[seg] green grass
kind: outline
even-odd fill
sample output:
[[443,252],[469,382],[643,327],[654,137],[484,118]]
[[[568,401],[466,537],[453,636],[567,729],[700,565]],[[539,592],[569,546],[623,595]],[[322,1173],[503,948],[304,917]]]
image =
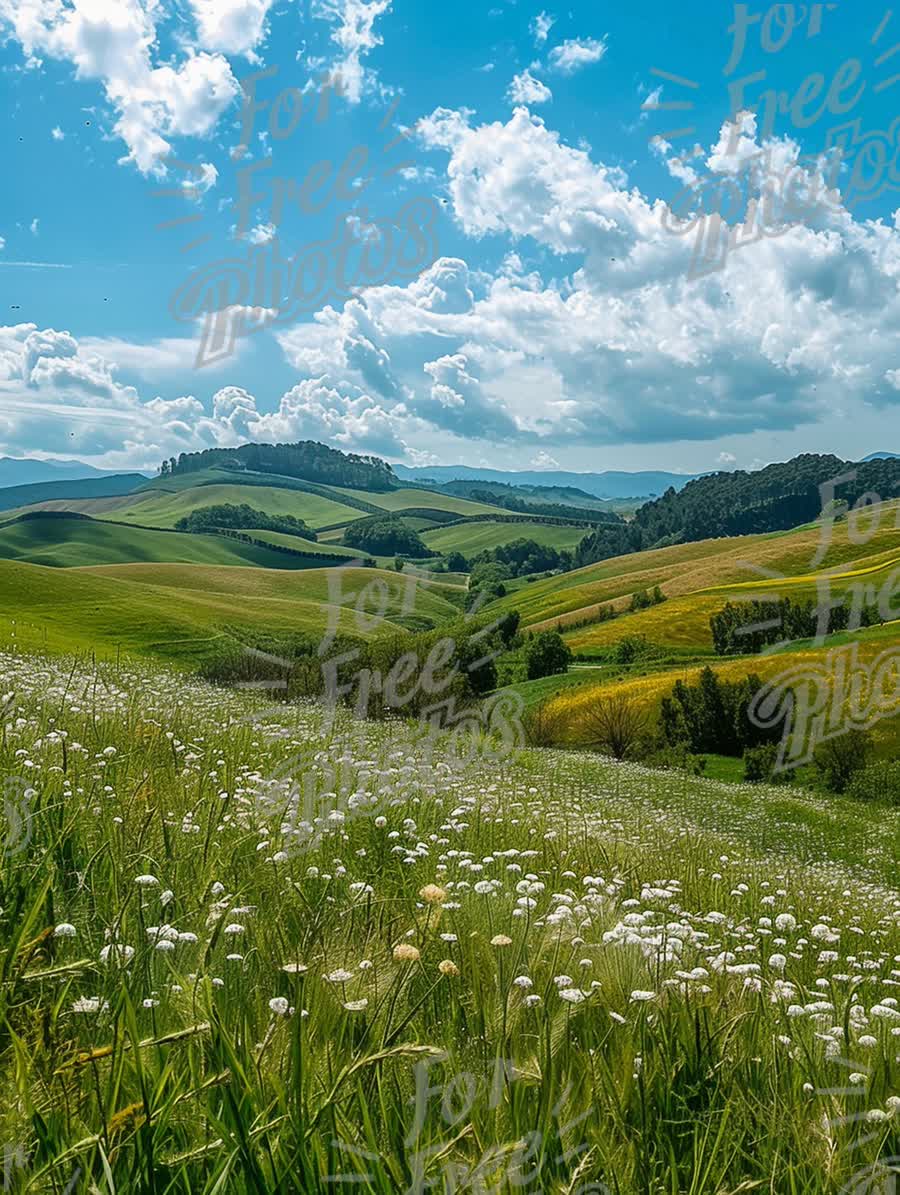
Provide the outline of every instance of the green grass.
[[302,491],[273,487],[230,484],[210,484],[181,488],[175,493],[159,493],[136,505],[126,507],[114,517],[148,526],[171,527],[180,519],[198,508],[225,503],[234,504],[246,504],[269,515],[292,515],[303,520],[313,529],[335,523],[343,519],[353,520],[363,516],[359,511],[335,501]]
[[425,532],[423,538],[430,548],[445,554],[456,549],[469,558],[483,551],[489,550],[519,539],[530,539],[543,546],[552,546],[559,550],[575,548],[589,529],[536,523],[483,523],[479,522],[448,527]]
[[900,1154],[896,981],[900,938],[895,887],[900,812],[642,770],[584,755],[477,748],[464,764],[451,743],[405,725],[334,722],[313,706],[264,707],[258,697],[209,689],[147,667],[99,667],[10,655],[2,659],[8,706],[0,763],[6,777],[27,773],[27,786],[7,789],[8,849],[1,852],[0,1137],[21,1147],[20,1189],[204,1195],[353,1190],[372,1195],[414,1190],[702,1195],[759,1191],[808,1195],[856,1189],[863,1166]]
[[332,486],[336,494],[346,494],[352,496],[364,496],[366,500],[386,511],[397,512],[409,509],[430,509],[464,515],[499,513],[499,508],[485,504],[421,489],[401,489],[384,493],[375,493],[357,494],[357,491]]
[[[516,608],[521,611],[524,625],[538,625],[568,618],[579,620],[593,612],[598,604],[612,603],[621,607],[635,590],[659,585],[670,598],[726,586],[744,587],[759,580],[761,568],[786,579],[811,574],[822,532],[818,524],[790,531],[702,541],[618,557],[537,582],[515,592],[496,603],[496,609]],[[866,543],[854,542],[848,522],[839,522],[833,526],[829,547],[816,571],[900,559],[900,532],[894,527],[900,502],[883,503],[880,526]]]
[[[168,562],[204,565],[232,565],[287,570],[308,567],[307,561],[221,536],[149,530],[81,517],[54,516],[42,518],[30,518],[0,525],[0,558],[56,567],[75,567],[133,562]],[[298,547],[304,541],[296,540]]]
[[[329,594],[328,570],[282,571],[272,569],[169,564],[132,564],[83,569],[60,569],[0,560],[0,642],[56,651],[95,651],[107,657],[122,653],[169,660],[190,667],[217,654],[226,642],[244,642],[251,634],[304,632],[321,636],[331,624],[350,636],[363,638],[411,624],[416,617],[434,624],[458,616],[458,608],[442,597],[440,589],[418,584],[413,594],[398,575],[367,569],[341,569]],[[365,588],[381,581],[379,592]]]

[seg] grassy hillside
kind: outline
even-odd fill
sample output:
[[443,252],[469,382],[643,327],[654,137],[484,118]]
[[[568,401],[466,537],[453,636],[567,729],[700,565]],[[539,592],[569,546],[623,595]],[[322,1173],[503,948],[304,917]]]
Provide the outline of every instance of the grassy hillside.
[[[385,511],[396,512],[411,509],[430,509],[464,515],[495,513],[508,514],[493,506],[427,490],[413,489],[400,489],[385,493],[366,493],[367,500]],[[354,495],[355,491],[334,487],[335,493]]]
[[889,1173],[875,1187],[863,1170],[898,1155],[897,858],[900,812],[657,773],[584,755],[476,748],[465,762],[444,738],[423,747],[405,724],[350,724],[304,704],[272,708],[253,695],[223,693],[147,667],[92,667],[8,654],[0,660],[15,715],[0,745],[4,775],[30,770],[12,849],[0,853],[6,1033],[0,1039],[0,1133],[29,1159],[21,1189],[61,1191],[69,1184],[132,1195],[150,1191],[325,1194],[341,1184],[367,1195],[413,1190],[698,1195],[888,1191]]
[[[89,569],[93,576],[119,579],[184,593],[218,594],[233,599],[236,607],[248,599],[262,599],[287,603],[301,602],[322,605],[346,605],[349,610],[355,610],[357,596],[367,590],[360,609],[376,612],[383,606],[387,620],[421,617],[437,623],[457,616],[460,610],[446,595],[455,591],[451,587],[386,570],[361,568],[313,569],[290,572],[259,568],[201,567],[173,564],[127,564]],[[328,613],[323,608],[323,625]]]
[[[416,591],[411,607],[409,592],[397,575],[366,569],[343,569],[340,576],[342,605],[331,603],[324,570],[285,572],[270,569],[158,564],[135,564],[84,569],[58,569],[0,559],[0,644],[60,651],[96,652],[107,657],[118,652],[164,658],[189,668],[215,654],[225,642],[241,642],[242,632],[287,634],[294,631],[322,635],[331,622],[347,634],[365,638],[409,623],[416,616],[439,620],[458,614],[458,609],[428,587]],[[357,618],[351,596],[380,579],[388,599],[383,605],[374,598],[362,607],[369,612],[365,619]]]
[[492,549],[515,540],[525,538],[543,545],[553,546],[559,550],[576,547],[588,529],[537,523],[501,523],[482,522],[459,525],[427,531],[421,536],[428,546],[438,552],[445,553],[455,550],[470,558],[483,551]]
[[[74,567],[144,561],[228,565],[253,565],[261,568],[287,570],[309,567],[308,561],[222,536],[181,533],[172,531],[151,530],[77,516],[54,515],[46,517],[24,518],[0,525],[0,558],[56,567]],[[300,546],[304,541],[295,539],[295,545]]]
[[153,497],[133,507],[127,507],[118,518],[150,526],[171,527],[181,518],[202,507],[221,504],[246,504],[270,515],[292,515],[303,520],[313,529],[343,520],[350,520],[360,517],[359,512],[336,501],[300,491],[275,487],[210,484],[181,489],[173,494],[159,491]]
[[[664,594],[673,597],[711,589],[760,581],[759,589],[778,578],[809,577],[823,533],[819,523],[796,530],[689,543],[617,557],[529,585],[497,603],[497,608],[519,608],[525,625],[555,625],[556,621],[580,621],[590,616],[598,604],[612,602],[625,605],[633,592],[659,584]],[[878,507],[882,525],[866,543],[854,542],[855,529],[846,521],[836,523],[831,530],[829,547],[817,569],[842,569],[861,560],[874,565],[900,556],[900,534],[895,525],[900,504],[893,502]]]

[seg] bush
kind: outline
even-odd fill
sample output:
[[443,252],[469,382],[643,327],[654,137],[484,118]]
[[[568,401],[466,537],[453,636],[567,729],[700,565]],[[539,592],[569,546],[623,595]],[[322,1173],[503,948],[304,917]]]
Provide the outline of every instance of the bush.
[[659,649],[642,635],[628,635],[618,642],[615,647],[612,658],[616,664],[627,666],[643,660],[651,659],[659,654]]
[[568,646],[557,631],[544,631],[528,638],[523,649],[527,679],[531,680],[548,676],[567,673],[572,656]]
[[822,742],[814,750],[813,761],[820,781],[827,790],[839,794],[844,793],[856,773],[862,770],[866,765],[871,748],[871,737],[866,731],[852,729],[840,735]]
[[870,764],[859,770],[854,774],[847,786],[846,795],[854,799],[869,802],[883,802],[900,807],[900,761],[886,760]]
[[645,761],[649,766],[664,770],[684,772],[691,775],[700,776],[705,772],[707,760],[704,756],[691,753],[684,745],[678,746],[670,746],[666,745],[648,754]]
[[649,718],[636,699],[621,693],[612,692],[600,696],[593,707],[589,709],[585,717],[587,742],[591,745],[619,760],[637,757],[646,741]]
[[239,530],[267,530],[289,534],[313,541],[317,539],[316,533],[307,527],[303,521],[291,515],[271,515],[256,509],[245,503],[237,504],[224,503],[200,507],[178,520],[175,525],[175,530],[192,533],[203,533],[220,529]]
[[371,518],[361,519],[351,523],[344,533],[344,545],[376,555],[401,555],[414,558],[422,558],[431,555],[430,550],[417,533],[404,525],[399,519],[386,516],[372,516]]
[[776,769],[778,755],[778,746],[773,743],[768,743],[753,747],[746,748],[743,755],[744,767],[744,782],[749,783],[782,784],[789,782],[789,776],[787,772]]
[[453,572],[469,572],[469,563],[465,556],[458,551],[451,551],[445,556],[445,561],[448,571]]

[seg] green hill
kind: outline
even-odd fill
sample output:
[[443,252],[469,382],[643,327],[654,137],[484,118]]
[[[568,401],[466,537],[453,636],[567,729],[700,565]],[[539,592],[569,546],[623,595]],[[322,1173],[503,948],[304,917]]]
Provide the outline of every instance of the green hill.
[[[323,570],[285,572],[272,569],[169,564],[134,564],[84,569],[62,569],[0,559],[0,645],[65,652],[95,652],[108,656],[121,652],[167,659],[189,668],[216,654],[227,643],[242,643],[244,634],[303,632],[320,636],[332,624],[351,637],[366,638],[426,619],[432,624],[458,615],[458,608],[429,586],[418,586],[411,602],[408,580],[396,574],[369,569],[342,569],[340,576],[342,604],[329,603],[328,578]],[[357,617],[351,596],[377,581],[388,598],[383,607],[373,600],[365,619]]]
[[437,552],[446,553],[457,550],[469,559],[483,551],[492,549],[520,539],[532,540],[544,546],[552,546],[559,550],[574,548],[587,532],[587,528],[559,526],[537,522],[479,522],[458,524],[433,530],[426,530],[421,534],[426,544]]
[[337,501],[301,491],[277,487],[254,486],[250,487],[231,484],[210,484],[183,488],[174,494],[158,490],[139,504],[127,506],[114,517],[148,526],[173,527],[179,519],[202,507],[223,504],[246,504],[270,515],[292,515],[302,520],[312,529],[359,518],[360,512]]
[[[94,519],[81,515],[39,513],[19,517],[0,526],[0,558],[64,568],[133,562],[162,562],[228,565],[253,565],[260,568],[287,570],[307,568],[316,563],[311,553],[301,558],[243,542],[224,536],[180,533],[174,531],[152,530]],[[295,539],[297,546],[306,543]]]

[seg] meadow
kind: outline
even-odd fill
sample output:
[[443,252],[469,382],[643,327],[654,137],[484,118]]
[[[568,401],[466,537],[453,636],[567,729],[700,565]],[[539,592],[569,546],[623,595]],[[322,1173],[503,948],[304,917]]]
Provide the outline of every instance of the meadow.
[[405,722],[355,723],[320,706],[268,704],[259,694],[218,691],[150,665],[96,665],[6,652],[2,763],[7,781],[2,900],[0,1120],[11,1189],[190,1192],[463,1191],[648,1194],[765,1191],[810,1195],[852,1188],[879,1160],[900,1154],[900,902],[893,885],[900,813],[644,770],[584,755],[517,749],[512,741],[429,735]]
[[[319,637],[331,626],[350,636],[363,639],[427,621],[429,625],[458,615],[454,589],[376,569],[340,569],[340,588],[329,589],[328,569],[292,570],[169,564],[135,564],[63,569],[0,560],[0,642],[61,652],[81,652],[112,660],[121,654],[170,661],[176,667],[195,668],[228,647],[238,647],[256,635],[304,633]],[[369,592],[366,617],[359,617],[355,604],[359,593]]]

